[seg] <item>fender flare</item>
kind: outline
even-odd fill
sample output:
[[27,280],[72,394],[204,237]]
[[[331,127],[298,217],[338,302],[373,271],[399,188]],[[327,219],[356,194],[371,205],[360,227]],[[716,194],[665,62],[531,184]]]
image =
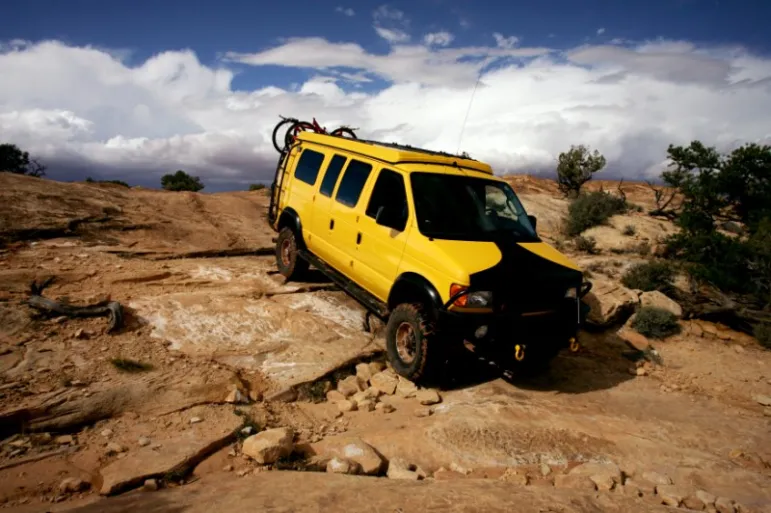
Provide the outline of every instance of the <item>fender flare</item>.
[[302,224],[299,214],[291,207],[287,207],[281,213],[278,224],[278,229],[279,233],[285,226],[291,228],[294,232],[301,249],[305,249],[306,245],[303,237]]
[[410,272],[405,272],[397,278],[391,288],[388,299],[389,311],[396,307],[399,303],[403,301],[402,298],[420,299],[435,312],[441,311],[443,307],[441,296],[434,285],[424,277],[416,273]]

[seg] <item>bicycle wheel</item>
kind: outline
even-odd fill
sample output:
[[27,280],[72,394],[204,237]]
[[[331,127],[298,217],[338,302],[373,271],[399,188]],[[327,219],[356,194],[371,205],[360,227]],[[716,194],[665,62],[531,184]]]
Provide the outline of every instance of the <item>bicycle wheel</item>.
[[358,139],[352,129],[345,127],[339,127],[331,132],[331,135],[335,136],[352,138],[353,139]]
[[290,118],[285,118],[276,125],[273,131],[272,135],[272,139],[274,147],[280,154],[286,149],[286,145],[284,148],[279,147],[277,140],[277,135],[281,127],[286,124],[294,124],[297,120]]
[[287,148],[293,144],[299,132],[304,131],[315,131],[315,127],[311,123],[303,121],[298,121],[291,125],[288,129],[285,136],[285,147]]

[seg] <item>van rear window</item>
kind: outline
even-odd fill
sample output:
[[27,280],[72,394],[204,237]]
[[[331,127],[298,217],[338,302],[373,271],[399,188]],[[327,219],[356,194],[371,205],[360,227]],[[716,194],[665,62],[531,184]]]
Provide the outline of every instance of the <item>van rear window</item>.
[[305,149],[302,153],[295,169],[295,178],[310,185],[315,185],[321,165],[324,159],[324,154],[309,149]]

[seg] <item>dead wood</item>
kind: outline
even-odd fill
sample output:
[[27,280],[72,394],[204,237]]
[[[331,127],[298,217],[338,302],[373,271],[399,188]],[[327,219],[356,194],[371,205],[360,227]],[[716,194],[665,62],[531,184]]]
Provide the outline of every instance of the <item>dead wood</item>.
[[52,276],[40,283],[33,281],[30,287],[30,296],[28,300],[28,305],[51,316],[55,315],[71,317],[85,317],[108,316],[110,323],[108,332],[113,332],[124,326],[123,312],[121,304],[115,301],[104,300],[92,305],[80,306],[72,305],[47,298],[42,295],[43,290],[53,281],[54,277]]

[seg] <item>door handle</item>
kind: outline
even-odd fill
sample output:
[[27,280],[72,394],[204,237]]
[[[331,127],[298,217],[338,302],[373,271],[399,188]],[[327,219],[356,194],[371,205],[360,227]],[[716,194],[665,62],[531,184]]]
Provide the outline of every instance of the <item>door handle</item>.
[[357,245],[361,243],[362,235],[360,231],[357,235],[356,241]]
[[331,231],[334,227],[334,219],[330,219],[329,227]]

